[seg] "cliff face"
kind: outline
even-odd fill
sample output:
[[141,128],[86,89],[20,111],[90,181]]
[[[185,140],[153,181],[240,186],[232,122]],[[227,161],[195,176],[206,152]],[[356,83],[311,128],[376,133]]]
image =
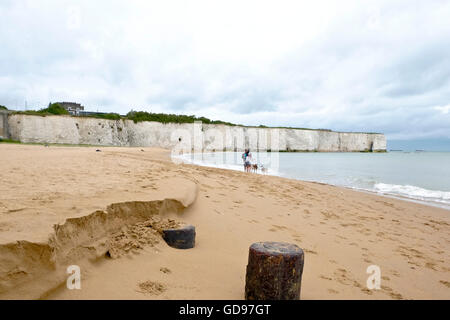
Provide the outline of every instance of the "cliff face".
[[3,110],[0,110],[0,138],[8,138],[8,112]]
[[111,120],[62,116],[35,116],[15,114],[10,114],[8,118],[9,136],[13,139],[25,142],[71,144],[81,144],[117,146],[157,147],[169,149],[178,148],[186,151],[203,149],[213,151],[225,150],[229,151],[240,150],[245,147],[253,149],[289,151],[349,152],[358,151],[386,151],[386,140],[383,134],[348,133],[314,130],[236,127],[221,125],[179,124],[165,124],[154,122],[145,122],[135,123],[129,120]]

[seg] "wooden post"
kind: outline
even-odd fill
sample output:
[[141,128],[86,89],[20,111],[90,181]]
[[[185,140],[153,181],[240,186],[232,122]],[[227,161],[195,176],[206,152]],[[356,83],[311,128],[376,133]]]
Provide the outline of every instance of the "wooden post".
[[195,226],[189,225],[178,229],[167,229],[162,231],[163,238],[169,246],[179,249],[189,249],[195,247],[195,235],[196,237]]
[[261,242],[252,244],[249,251],[249,259],[247,267],[245,293],[246,300],[300,300],[301,283],[304,261],[304,255],[303,250],[296,245],[287,243],[275,242]]

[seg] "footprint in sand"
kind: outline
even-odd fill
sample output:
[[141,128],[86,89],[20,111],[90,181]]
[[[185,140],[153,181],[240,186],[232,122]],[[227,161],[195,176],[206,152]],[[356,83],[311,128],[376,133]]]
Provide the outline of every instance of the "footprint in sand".
[[437,270],[436,268],[436,264],[433,262],[426,262],[425,267],[426,267],[428,268],[436,271]]
[[367,288],[362,288],[361,291],[366,294],[371,295],[373,294],[373,292]]
[[162,268],[161,266],[160,271],[166,274],[169,274],[173,272],[168,268],[164,267],[163,267]]
[[283,230],[287,230],[288,228],[284,226],[274,225],[272,225],[273,229],[283,231]]
[[20,208],[18,209],[14,209],[8,210],[8,213],[14,213],[26,210],[28,208]]
[[354,279],[350,272],[349,273],[346,269],[340,268],[334,272],[334,278],[340,283],[344,285],[351,286],[358,288],[362,290],[364,289],[362,285],[357,281]]
[[158,282],[148,281],[143,282],[138,284],[138,288],[136,291],[141,293],[153,295],[159,295],[166,291],[167,289],[166,285],[163,284]]
[[361,255],[364,257],[364,262],[371,264],[373,262],[369,259],[369,255],[365,253]]
[[403,296],[400,294],[393,291],[393,289],[387,286],[383,286],[382,284],[381,289],[387,293],[391,298],[399,300],[403,299]]
[[294,237],[293,240],[298,243],[302,243],[302,239],[298,238],[299,237]]
[[398,271],[394,270],[390,270],[390,274],[394,275],[392,276],[400,277],[400,273]]
[[318,253],[316,251],[308,249],[303,249],[303,251],[307,252],[305,253],[313,254],[317,255]]
[[339,291],[332,289],[328,289],[328,292],[334,294],[339,294]]
[[338,219],[341,218],[337,215],[333,213],[331,213],[327,211],[321,211],[321,213],[325,218],[325,220],[330,219]]

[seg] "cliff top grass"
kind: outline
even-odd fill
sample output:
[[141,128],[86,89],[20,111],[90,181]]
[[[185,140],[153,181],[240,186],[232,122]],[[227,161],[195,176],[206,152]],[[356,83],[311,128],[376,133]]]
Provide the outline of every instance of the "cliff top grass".
[[69,115],[69,112],[60,105],[56,103],[52,104],[50,102],[49,107],[38,110],[17,111],[13,112],[17,114],[36,115],[42,116],[51,115]]
[[156,113],[152,113],[144,111],[135,111],[131,110],[133,111],[128,112],[125,118],[131,120],[136,123],[146,121],[151,121],[163,123],[193,123],[197,121],[200,121],[205,124],[221,124],[231,126],[238,126],[235,124],[218,120],[211,120],[205,117],[197,117],[193,115],[180,115],[172,114]]
[[82,115],[79,117],[94,118],[100,119],[115,120],[120,120],[123,118],[120,114],[114,113],[96,113],[94,114],[86,115]]
[[0,110],[8,110],[5,106],[1,105],[0,106]]
[[[147,121],[151,122],[168,123],[176,123],[180,124],[187,123],[193,123],[200,120],[204,124],[212,124],[219,125],[236,126],[250,128],[286,129],[307,130],[313,131],[334,132],[329,129],[317,129],[297,127],[275,126],[267,126],[263,125],[255,126],[251,126],[231,123],[219,120],[212,120],[205,117],[197,117],[194,115],[183,115],[175,114],[155,113],[144,111],[136,111],[132,110],[124,116],[116,113],[94,113],[78,116],[80,117],[113,120],[131,120],[135,123],[143,122]],[[58,104],[50,104],[48,108],[38,110],[16,111],[13,113],[19,114],[43,116],[52,115],[70,115],[69,112]],[[352,133],[375,134],[379,133],[367,132],[350,132]]]

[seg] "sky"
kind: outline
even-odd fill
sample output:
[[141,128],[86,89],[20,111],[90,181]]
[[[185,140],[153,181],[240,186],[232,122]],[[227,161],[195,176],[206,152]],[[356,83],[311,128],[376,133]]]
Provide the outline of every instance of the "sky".
[[14,109],[35,109],[57,101],[72,101],[82,103],[88,110],[126,114],[129,109],[195,115],[247,125],[285,126],[332,129],[338,131],[383,132],[398,149],[403,141],[418,141],[427,141],[438,148],[450,149],[450,1],[395,0],[295,1],[236,1],[192,0],[140,1],[98,0],[94,1],[40,0],[0,0],[0,104]]

